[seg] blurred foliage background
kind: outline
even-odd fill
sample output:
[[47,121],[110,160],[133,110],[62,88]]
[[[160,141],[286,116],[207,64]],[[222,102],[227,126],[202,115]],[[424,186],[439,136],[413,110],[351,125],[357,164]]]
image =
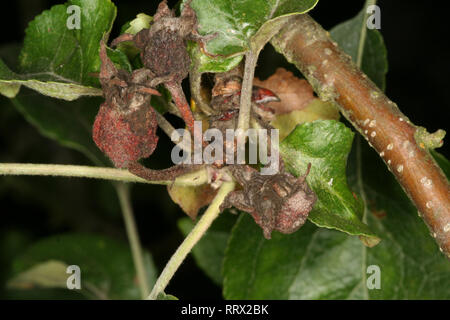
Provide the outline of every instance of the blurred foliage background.
[[[111,184],[101,181],[59,178],[33,177],[9,177],[0,177],[0,298],[42,298],[53,296],[49,291],[26,292],[5,290],[5,282],[10,273],[12,260],[29,245],[45,237],[66,232],[83,232],[103,234],[126,242],[126,236],[117,198]],[[450,67],[445,32],[442,28],[445,11],[419,2],[405,2],[380,0],[382,31],[388,51],[389,71],[387,78],[387,94],[414,123],[426,127],[431,133],[440,128],[446,129],[448,121],[448,76]],[[132,187],[133,205],[143,247],[151,252],[158,269],[162,269],[183,238],[176,222],[185,215],[170,199],[165,187],[138,184]],[[0,162],[49,163],[91,165],[90,161],[83,155],[75,151],[62,147],[52,140],[40,136],[36,129],[23,118],[6,97],[0,96]],[[27,24],[39,13],[62,1],[38,0],[18,0],[8,4],[7,8],[2,9],[0,22],[2,32],[0,55],[9,66],[14,67]],[[221,298],[221,291],[195,264],[189,256],[166,290],[181,299],[207,296],[212,299]],[[327,29],[356,15],[363,6],[364,1],[326,1],[322,0],[310,14]],[[119,11],[111,37],[118,34],[121,26],[141,12],[153,14],[159,1],[151,0],[141,1],[114,1]],[[256,75],[263,79],[272,74],[277,67],[285,67],[301,77],[300,73],[269,46],[263,52],[260,58]],[[160,143],[157,150],[146,163],[149,167],[162,168],[170,165],[170,140],[159,131]],[[448,158],[450,154],[448,144],[439,150]],[[22,89],[20,95],[37,95],[34,91]],[[170,117],[171,121],[181,127],[182,122]],[[61,298],[81,297],[65,293]],[[63,109],[66,102],[58,101]],[[173,7],[177,1],[169,1]]]

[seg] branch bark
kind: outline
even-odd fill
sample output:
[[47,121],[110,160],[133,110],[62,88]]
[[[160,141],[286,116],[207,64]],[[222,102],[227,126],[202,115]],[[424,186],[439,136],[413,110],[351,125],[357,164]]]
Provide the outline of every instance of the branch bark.
[[423,128],[415,126],[381,90],[372,82],[330,38],[327,32],[307,14],[294,17],[271,41],[276,50],[280,52],[304,74],[322,100],[333,101],[339,105],[341,113],[346,117],[378,153],[416,206],[442,251],[450,258],[450,189],[449,182],[428,151],[429,147],[435,147],[440,144],[442,136],[439,132],[433,135],[426,132]]

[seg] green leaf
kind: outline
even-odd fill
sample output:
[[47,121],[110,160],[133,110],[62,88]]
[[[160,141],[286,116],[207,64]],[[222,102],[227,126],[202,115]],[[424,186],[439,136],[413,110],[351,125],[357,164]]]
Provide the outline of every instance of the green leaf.
[[[116,8],[110,0],[71,0],[63,4],[54,6],[36,17],[29,25],[27,29],[23,48],[19,58],[19,74],[10,71],[0,60],[0,92],[10,97],[14,96],[20,85],[24,85],[46,95],[67,100],[73,100],[83,95],[101,95],[101,91],[97,88],[100,82],[90,74],[98,72],[100,68],[99,43],[104,34],[110,31],[116,15]],[[71,29],[67,28],[67,22],[72,13],[67,13],[67,8],[72,5],[80,6],[80,29]],[[124,54],[116,50],[108,50],[112,60],[125,69],[129,69],[129,64]]]
[[[361,68],[377,86],[384,91],[386,84],[385,78],[388,70],[387,52],[382,35],[377,29],[367,29],[367,32],[365,42],[363,49],[362,62]],[[345,52],[351,56],[355,63],[357,59],[359,45],[362,35],[362,28],[366,28],[366,11],[364,8],[358,15],[351,19],[334,27],[330,32],[331,36]]]
[[192,62],[191,68],[195,68],[198,72],[202,73],[211,72],[225,72],[230,70],[236,67],[243,60],[243,55],[240,55],[228,58],[219,56],[215,57],[211,57],[203,53],[200,49],[199,44],[192,42],[188,42],[188,49]]
[[446,174],[447,178],[449,177],[450,173],[450,163],[448,159],[446,159],[446,157],[439,153],[433,150],[430,150],[430,152],[433,157],[438,164],[441,169],[443,170],[444,174]]
[[242,60],[242,56],[249,48],[252,38],[267,24],[285,16],[304,13],[310,10],[317,4],[318,0],[243,0],[239,1],[229,0],[212,0],[208,1],[198,0],[192,0],[191,7],[195,10],[198,20],[198,30],[201,35],[218,33],[215,38],[207,42],[206,47],[206,51],[212,55],[219,55],[216,57],[212,57],[200,52],[198,45],[194,45],[190,51],[192,59],[197,61],[199,69],[203,72],[222,72],[227,71],[233,68]]
[[[140,31],[145,28],[149,28],[151,22],[153,18],[145,13],[138,13],[136,18],[126,23],[121,29],[121,34],[126,33],[134,35]],[[133,42],[129,41],[119,43],[117,47],[121,52],[125,53],[127,57],[131,60],[138,60],[141,65],[142,63],[140,60],[139,54],[140,50],[135,46]]]
[[19,274],[8,282],[8,288],[21,288],[25,289],[28,287],[36,285],[40,287],[47,288],[67,288],[66,282],[67,280],[67,274],[66,272],[68,265],[60,261],[53,260],[49,260],[42,263],[37,264],[29,269]]
[[318,199],[308,219],[318,226],[340,230],[349,234],[367,237],[377,237],[361,220],[363,207],[362,202],[353,195],[347,184],[346,171],[347,156],[351,149],[354,134],[342,123],[332,120],[320,120],[299,125],[281,144],[280,151],[288,169],[295,175],[300,176],[306,172],[308,163],[311,163],[311,170],[306,181],[317,195]]
[[[226,299],[450,299],[450,265],[447,260],[439,251],[427,228],[418,216],[416,210],[390,173],[386,171],[384,165],[376,156],[374,152],[367,147],[361,160],[366,194],[371,206],[367,221],[370,227],[384,240],[374,248],[366,248],[358,239],[336,231],[317,227],[308,222],[297,232],[291,235],[275,233],[270,241],[265,240],[249,215],[241,215],[233,231],[226,252],[224,264],[224,295]],[[367,283],[372,284],[372,273],[369,266],[376,266],[380,268],[380,289],[369,289]],[[356,184],[356,157],[353,153],[350,167],[352,173],[350,179]]]
[[136,15],[136,18],[125,24],[122,28],[121,33],[126,33],[133,34],[133,35],[137,33],[143,29],[151,27],[150,26],[150,24],[153,19],[152,17],[144,13],[140,13]]
[[[44,80],[41,76],[33,75],[22,75],[12,72],[4,63],[0,58],[0,93],[9,98],[13,98],[18,94],[21,85],[25,85],[27,87],[49,96],[70,101],[78,98],[81,96],[101,96],[102,92],[100,89],[88,86],[84,86],[73,82],[67,79],[56,79],[56,77],[48,77]],[[49,79],[54,79],[53,81]]]
[[[14,260],[13,265],[13,279],[9,284],[17,284],[18,279],[22,280],[21,284],[31,288],[35,286],[46,287],[65,287],[67,279],[70,275],[65,272],[64,266],[75,265],[80,266],[81,276],[81,293],[89,297],[108,299],[140,299],[140,293],[137,283],[132,257],[127,245],[105,237],[96,235],[72,234],[63,234],[65,235],[54,236],[40,241],[32,245],[25,253]],[[150,286],[156,281],[156,270],[148,253],[145,257]]]
[[198,30],[201,35],[212,34],[218,32],[218,36],[207,43],[207,51],[212,54],[229,55],[245,52],[248,48],[248,44],[252,36],[268,21],[287,15],[304,13],[312,9],[318,1],[314,0],[248,0],[235,1],[231,0],[212,0],[208,1],[198,0],[192,0],[191,7],[195,10],[199,25]]
[[71,102],[62,102],[33,93],[28,92],[10,100],[21,114],[44,136],[57,141],[62,145],[79,151],[86,155],[89,159],[98,165],[104,165],[109,163],[94,143],[92,137],[92,125],[98,108],[101,103],[101,99],[90,99],[86,98]]
[[[206,233],[193,249],[192,253],[195,260],[198,265],[212,281],[218,285],[222,285],[222,269],[223,259],[225,255],[225,251],[232,227],[236,221],[236,216],[232,214],[228,211],[224,211],[213,223]],[[178,226],[184,236],[187,236],[194,226],[195,224],[190,218],[183,218],[178,221]]]
[[311,122],[317,120],[339,120],[340,116],[339,110],[334,103],[329,102],[325,102],[319,99],[313,99],[304,109],[291,111],[291,112],[276,115],[274,120],[272,120],[270,124],[275,128],[279,130],[279,138],[282,142],[295,128],[299,124],[307,122]]
[[157,298],[157,300],[179,300],[178,298],[172,295],[164,293],[165,292],[161,292],[161,294],[160,292]]

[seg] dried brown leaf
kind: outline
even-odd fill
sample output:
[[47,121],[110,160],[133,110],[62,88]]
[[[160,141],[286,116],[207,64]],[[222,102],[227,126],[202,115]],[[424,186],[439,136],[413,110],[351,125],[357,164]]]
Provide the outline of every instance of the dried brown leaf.
[[199,210],[206,205],[210,204],[217,192],[217,191],[208,185],[204,185],[196,187],[187,187],[172,185],[174,186],[168,186],[168,191],[170,196],[173,201],[179,205],[182,209],[190,218],[194,220],[197,216]]
[[283,68],[278,68],[275,73],[266,80],[262,81],[257,78],[254,79],[254,84],[268,89],[274,92],[281,100],[281,102],[272,102],[267,105],[274,109],[276,114],[281,114],[290,112],[296,110],[302,110],[314,99],[315,99],[311,85],[306,80],[297,78],[293,73]]

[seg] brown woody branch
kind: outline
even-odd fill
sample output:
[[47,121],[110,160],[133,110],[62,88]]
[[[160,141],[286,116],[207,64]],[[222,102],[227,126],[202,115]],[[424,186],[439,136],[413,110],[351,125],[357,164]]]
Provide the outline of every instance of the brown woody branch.
[[334,101],[338,103],[341,112],[368,141],[379,154],[418,209],[442,251],[450,258],[450,187],[448,181],[429,153],[427,148],[439,145],[441,137],[440,132],[434,135],[429,134],[422,128],[415,126],[379,88],[362,73],[345,53],[330,38],[328,33],[307,14],[294,17],[280,33],[272,39],[272,43],[277,50],[284,54],[287,59],[296,65],[313,86],[318,95],[324,100]]

